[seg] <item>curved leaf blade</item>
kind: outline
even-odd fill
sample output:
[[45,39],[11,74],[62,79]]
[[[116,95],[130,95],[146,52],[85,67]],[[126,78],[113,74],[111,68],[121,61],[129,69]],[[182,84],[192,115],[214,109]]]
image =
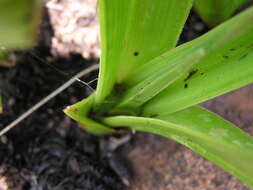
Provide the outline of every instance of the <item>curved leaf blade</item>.
[[188,147],[196,152],[224,169],[237,177],[244,182],[253,187],[253,167],[252,163],[253,153],[253,138],[248,135],[232,124],[224,120],[216,115],[198,107],[192,107],[185,110],[175,113],[156,118],[151,118],[127,116],[119,116],[104,118],[102,121],[107,125],[116,127],[121,126],[126,126],[134,130],[153,133],[170,138]]
[[114,130],[93,120],[88,117],[88,113],[89,114],[94,101],[94,94],[87,98],[73,105],[69,106],[65,109],[64,108],[64,113],[74,120],[81,124],[82,128],[88,132],[92,134],[99,135],[110,134],[114,132]]
[[[253,27],[252,23],[253,17],[253,8],[250,9],[241,14],[222,25],[221,25],[211,32],[197,40],[178,48],[179,53],[186,52],[190,53],[194,48],[199,47],[210,49],[209,46],[214,47],[210,54],[202,59],[197,65],[195,65],[189,73],[181,78],[143,106],[143,114],[146,116],[157,114],[165,114],[172,113],[202,102],[253,82],[253,69],[252,65],[253,57]],[[213,46],[209,41],[219,44]]]
[[162,91],[187,72],[197,63],[198,63],[201,58],[205,56],[205,52],[204,49],[197,49],[190,54],[173,59],[165,54],[147,64],[157,65],[159,63],[164,62],[163,67],[159,67],[158,69],[153,71],[147,78],[131,88],[126,91],[123,96],[121,100],[119,100],[116,106],[110,113],[126,113],[134,111],[139,109],[146,102],[151,99]]
[[121,83],[127,80],[132,71],[161,54],[175,46],[192,5],[192,0],[186,0],[182,1],[174,0],[167,1],[161,0],[107,0],[99,0],[100,29],[102,54],[101,58],[99,79],[95,101],[97,105],[101,104],[112,91],[117,83]]

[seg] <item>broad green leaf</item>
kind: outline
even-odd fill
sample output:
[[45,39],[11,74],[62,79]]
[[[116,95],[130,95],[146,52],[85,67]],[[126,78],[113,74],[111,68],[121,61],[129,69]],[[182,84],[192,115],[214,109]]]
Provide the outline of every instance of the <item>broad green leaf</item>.
[[190,148],[199,154],[221,167],[241,180],[251,186],[253,186],[253,167],[252,163],[253,153],[253,138],[248,135],[232,124],[224,120],[216,115],[198,107],[192,107],[185,110],[175,113],[157,118],[151,118],[128,116],[117,116],[105,118],[101,121],[107,125],[116,127],[123,126],[129,127],[131,129],[158,134],[174,140]]
[[[143,66],[132,72],[129,78],[125,83],[127,87],[131,87],[139,83],[147,78],[151,74],[152,74],[155,69],[157,70],[163,67],[163,64],[171,64],[163,61],[163,57],[171,57],[171,59],[180,59],[177,57],[184,57],[200,48],[204,49],[207,55],[215,51],[219,50],[220,46],[224,46],[232,41],[235,41],[241,38],[248,38],[243,35],[250,33],[252,26],[253,8],[251,8],[233,18],[205,34],[190,42],[186,43],[171,50],[161,55],[156,58],[161,60],[159,64],[158,60],[156,65],[152,64],[144,64]],[[236,48],[231,48],[230,48],[232,52]],[[247,43],[251,44],[251,40]]]
[[233,13],[239,8],[248,2],[252,1],[250,0],[195,0],[194,5],[195,8],[198,13],[203,19],[203,20],[211,26],[214,26],[223,22],[232,16]]
[[10,48],[21,48],[28,47],[34,44],[37,34],[36,30],[39,23],[39,18],[40,18],[43,1],[41,0],[1,0],[0,3],[0,46],[4,46]]
[[192,0],[186,0],[182,1],[174,0],[167,1],[161,0],[107,0],[100,0],[99,5],[101,49],[102,53],[101,58],[99,78],[95,101],[97,105],[101,104],[112,92],[116,85],[123,82],[128,79],[131,72],[142,65],[175,46],[189,12],[192,5]]
[[191,53],[193,49],[201,47],[206,50],[210,49],[212,50],[210,54],[202,59],[198,64],[196,64],[188,74],[182,77],[143,106],[143,115],[147,116],[157,114],[166,114],[178,111],[191,106],[197,104],[253,82],[253,27],[252,23],[253,17],[253,8],[251,8],[227,22],[221,25],[212,31],[198,39],[184,45],[176,50],[174,56],[184,53]]
[[147,78],[140,82],[136,85],[125,92],[124,91],[123,98],[117,102],[117,106],[111,112],[127,113],[139,108],[141,106],[146,102],[151,99],[158,94],[167,87],[191,69],[194,64],[198,63],[199,60],[205,55],[205,51],[202,49],[197,49],[191,53],[185,56],[180,57],[176,57],[176,59],[171,59],[171,56],[167,54],[162,55],[146,64],[154,65],[158,65],[156,64],[163,62],[163,67],[154,70]]
[[99,135],[110,134],[114,132],[114,130],[95,121],[91,119],[90,111],[94,101],[94,94],[83,100],[75,104],[68,107],[64,110],[64,113],[81,124],[84,130],[85,130],[90,133],[97,135]]

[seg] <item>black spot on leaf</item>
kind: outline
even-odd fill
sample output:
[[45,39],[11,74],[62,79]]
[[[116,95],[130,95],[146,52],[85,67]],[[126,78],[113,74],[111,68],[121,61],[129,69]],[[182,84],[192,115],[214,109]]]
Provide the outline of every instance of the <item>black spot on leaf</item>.
[[184,80],[185,81],[190,80],[188,79],[192,78],[192,76],[196,74],[198,72],[197,68],[196,70],[191,71],[188,75]]
[[139,54],[140,53],[136,51],[135,53],[134,51],[134,56],[138,56]]
[[225,59],[228,59],[230,57],[226,55],[221,56]]

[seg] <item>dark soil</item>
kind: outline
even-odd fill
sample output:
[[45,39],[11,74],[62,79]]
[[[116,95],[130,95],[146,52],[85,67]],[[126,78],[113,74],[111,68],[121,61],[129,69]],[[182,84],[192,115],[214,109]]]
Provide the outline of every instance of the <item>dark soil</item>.
[[179,41],[178,44],[181,44],[192,40],[202,35],[210,30],[210,29],[200,18],[194,11],[191,11],[189,16],[185,25]]

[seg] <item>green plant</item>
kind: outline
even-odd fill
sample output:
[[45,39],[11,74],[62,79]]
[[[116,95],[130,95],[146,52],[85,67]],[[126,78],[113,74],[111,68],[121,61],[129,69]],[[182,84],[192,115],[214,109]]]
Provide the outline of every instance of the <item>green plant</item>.
[[116,132],[118,127],[124,127],[131,129],[158,134],[178,141],[223,168],[249,185],[253,187],[253,138],[248,135],[227,121],[212,113],[195,105],[202,102],[245,85],[253,81],[253,69],[252,65],[253,57],[253,8],[248,9],[212,30],[206,34],[192,41],[174,48],[193,2],[192,0],[181,1],[175,0],[168,1],[136,0],[99,0],[101,42],[102,56],[101,55],[99,79],[96,92],[86,99],[66,108],[65,113],[78,122],[89,132],[97,135]]
[[36,40],[37,34],[37,29],[39,22],[41,13],[42,5],[42,1],[26,0],[14,1],[16,0],[1,0],[0,5],[0,45],[9,48],[24,48],[32,46]]
[[[42,7],[43,3],[42,0],[35,1],[33,0],[21,0],[17,1],[13,0],[1,0],[0,3],[0,66],[5,65],[6,66],[10,64],[4,60],[8,59],[8,54],[6,48],[10,50],[30,47],[35,44],[37,36],[37,31],[39,24],[40,18],[42,11]],[[0,115],[3,111],[2,102],[2,98],[0,94]]]
[[207,23],[211,26],[214,26],[223,22],[232,16],[237,9],[243,6],[253,0],[203,0],[195,0],[194,5],[194,6],[196,10],[202,18]]

